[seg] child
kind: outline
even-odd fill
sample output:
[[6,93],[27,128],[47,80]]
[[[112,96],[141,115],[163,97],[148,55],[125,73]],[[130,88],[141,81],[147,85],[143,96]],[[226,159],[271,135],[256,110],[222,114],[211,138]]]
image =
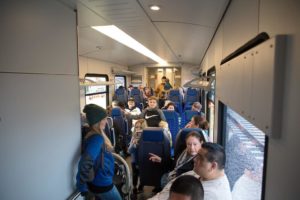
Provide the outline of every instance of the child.
[[146,121],[144,119],[140,119],[136,121],[134,128],[133,133],[128,149],[128,151],[131,155],[132,176],[133,184],[133,193],[137,194],[137,185],[139,174],[138,164],[137,159],[138,159],[137,155],[138,145],[143,129],[147,127]]
[[148,107],[142,111],[143,112],[139,115],[132,115],[128,112],[126,112],[126,115],[131,118],[134,119],[139,119],[143,118],[148,123],[146,124],[150,127],[159,127],[159,124],[161,120],[166,121],[166,119],[162,111],[162,110],[157,107],[157,100],[155,96],[152,96],[148,98]]

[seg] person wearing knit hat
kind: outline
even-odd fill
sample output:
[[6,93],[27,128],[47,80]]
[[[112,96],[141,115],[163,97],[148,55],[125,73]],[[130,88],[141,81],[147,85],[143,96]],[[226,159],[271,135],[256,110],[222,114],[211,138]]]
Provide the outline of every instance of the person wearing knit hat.
[[91,127],[91,131],[85,136],[84,140],[83,153],[80,159],[78,166],[78,172],[76,178],[77,182],[76,185],[82,196],[88,195],[88,193],[92,193],[97,199],[107,200],[112,199],[121,200],[121,197],[117,189],[113,183],[114,171],[114,158],[112,154],[113,147],[110,141],[104,132],[105,126],[107,122],[107,114],[105,109],[97,105],[93,104],[89,104],[84,107],[83,112],[86,114],[86,118],[90,127]]

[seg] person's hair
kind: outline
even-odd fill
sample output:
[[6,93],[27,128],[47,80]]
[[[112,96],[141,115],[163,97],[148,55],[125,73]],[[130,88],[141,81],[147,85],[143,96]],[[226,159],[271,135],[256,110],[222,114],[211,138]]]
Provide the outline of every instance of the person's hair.
[[138,123],[142,124],[141,125],[141,128],[144,129],[147,127],[147,123],[145,119],[140,119],[136,121],[135,124]]
[[176,107],[174,103],[173,102],[169,102],[165,107],[165,109],[168,109],[169,106],[173,106],[175,108]]
[[166,122],[162,120],[160,121],[158,126],[162,128],[168,128],[169,127],[167,122]]
[[118,105],[123,111],[126,107],[124,102],[123,102],[118,102],[117,106]]
[[209,125],[208,121],[204,120],[200,122],[200,128],[204,130],[208,130],[209,129]]
[[186,141],[189,137],[193,137],[197,138],[200,142],[201,143],[205,142],[205,139],[203,135],[196,131],[192,131],[186,135],[185,140]]
[[200,102],[195,102],[191,105],[194,107],[200,111],[201,111],[202,105],[201,106]]
[[200,115],[195,115],[192,117],[194,120],[195,126],[196,124],[199,128],[200,126],[200,122],[201,124],[202,119]]
[[102,136],[104,140],[105,148],[109,151],[113,151],[114,149],[114,148],[111,143],[111,142],[105,133],[103,129],[102,131],[99,127],[100,125],[99,123],[101,122],[99,122],[95,124],[91,127],[91,132],[90,131],[86,137],[87,137],[91,134],[90,133],[96,132],[97,133],[98,133]]
[[167,79],[166,76],[164,76],[160,79]]
[[202,149],[204,149],[207,151],[205,155],[203,156],[210,162],[214,162],[218,163],[218,169],[221,170],[225,168],[226,158],[224,148],[220,145],[215,143],[207,142],[202,144]]
[[185,175],[178,177],[172,184],[170,190],[170,197],[172,192],[185,195],[191,197],[191,200],[203,200],[204,198],[204,190],[201,181],[195,177],[190,175]]
[[151,96],[148,98],[148,102],[150,100],[156,100],[157,102],[157,98],[155,96]]

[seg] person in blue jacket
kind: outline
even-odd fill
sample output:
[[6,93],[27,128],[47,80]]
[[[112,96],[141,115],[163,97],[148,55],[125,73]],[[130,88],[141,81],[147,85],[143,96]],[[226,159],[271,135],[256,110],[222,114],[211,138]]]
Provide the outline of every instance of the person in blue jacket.
[[104,132],[104,129],[107,121],[107,117],[106,110],[103,108],[94,104],[89,104],[85,106],[83,111],[86,115],[87,120],[92,130],[86,135],[84,139],[83,152],[78,166],[77,181],[76,185],[82,196],[87,196],[89,192],[94,195],[96,199],[107,200],[121,200],[121,197],[117,189],[113,184],[114,168],[114,158],[112,154],[113,147],[110,141]]

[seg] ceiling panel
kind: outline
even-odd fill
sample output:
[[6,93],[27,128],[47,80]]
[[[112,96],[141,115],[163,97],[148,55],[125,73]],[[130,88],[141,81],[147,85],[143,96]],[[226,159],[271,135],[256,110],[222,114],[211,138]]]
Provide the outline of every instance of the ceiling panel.
[[[199,64],[202,59],[229,0],[144,0],[79,0],[77,4],[78,14],[79,34],[79,54],[84,56],[129,66],[147,63],[153,64],[155,62],[124,46],[90,28],[93,25],[105,25],[114,24],[162,58],[169,62],[178,63],[182,63]],[[154,12],[149,9],[150,4],[159,4],[163,8],[158,12]],[[101,47],[101,51],[96,47]]]

